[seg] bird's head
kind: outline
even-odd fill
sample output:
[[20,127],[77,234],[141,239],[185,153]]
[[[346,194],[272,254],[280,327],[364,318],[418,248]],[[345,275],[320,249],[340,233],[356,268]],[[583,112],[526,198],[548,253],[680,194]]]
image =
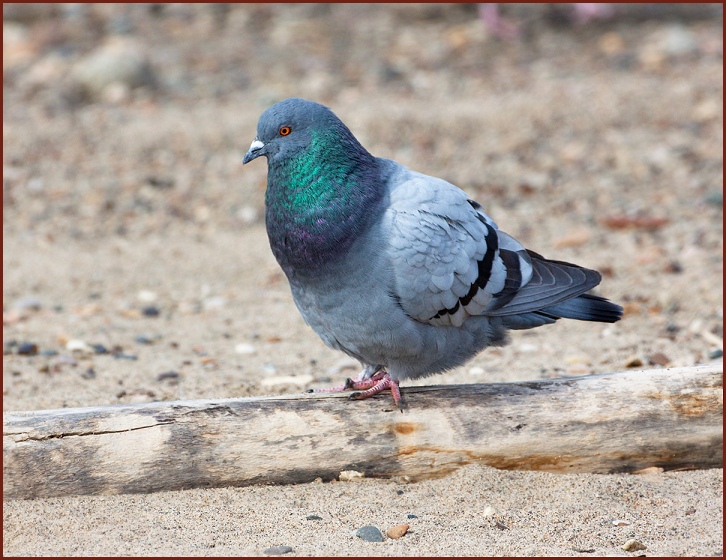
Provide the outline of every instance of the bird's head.
[[316,130],[320,131],[343,125],[330,109],[317,103],[297,98],[289,98],[271,106],[260,116],[257,127],[257,135],[243,159],[243,165],[261,156],[268,157],[268,163],[287,158],[302,150],[306,150],[310,145]]

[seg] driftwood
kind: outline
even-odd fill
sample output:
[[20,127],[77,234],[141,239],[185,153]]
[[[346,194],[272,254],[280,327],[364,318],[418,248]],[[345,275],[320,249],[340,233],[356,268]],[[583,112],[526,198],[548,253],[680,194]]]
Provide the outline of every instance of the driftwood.
[[93,494],[138,493],[192,488],[303,482],[334,479],[344,470],[363,471],[367,477],[406,476],[413,480],[441,476],[465,464],[479,463],[503,469],[541,470],[556,473],[597,473],[630,472],[649,467],[673,469],[722,467],[722,364],[515,383],[412,387],[403,389],[405,413],[396,410],[388,393],[365,401],[348,401],[346,393],[164,402],[4,414],[3,467],[4,499]]

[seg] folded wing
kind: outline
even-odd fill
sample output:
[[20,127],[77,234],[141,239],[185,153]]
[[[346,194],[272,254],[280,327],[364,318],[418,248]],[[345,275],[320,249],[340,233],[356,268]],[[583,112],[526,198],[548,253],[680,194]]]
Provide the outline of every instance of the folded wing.
[[583,293],[598,285],[601,278],[598,272],[564,262],[548,260],[534,252],[526,250],[519,242],[497,228],[496,224],[483,212],[479,204],[469,199],[463,191],[442,180],[411,172],[408,179],[391,191],[391,203],[387,216],[390,232],[388,249],[396,283],[393,296],[407,314],[416,320],[435,325],[461,326],[469,317],[481,315],[504,317],[504,324],[510,328],[527,328],[553,322],[561,317],[592,321],[613,322],[620,318],[623,309],[601,298]]

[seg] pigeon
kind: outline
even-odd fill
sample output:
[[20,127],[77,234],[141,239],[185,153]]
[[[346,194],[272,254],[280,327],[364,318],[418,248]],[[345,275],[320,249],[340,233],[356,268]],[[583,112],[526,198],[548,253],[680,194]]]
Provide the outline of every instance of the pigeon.
[[564,318],[609,323],[620,320],[623,308],[599,296],[586,293],[602,281],[599,272],[565,262],[550,260],[528,249],[498,227],[478,203],[448,181],[414,171],[397,162],[372,156],[329,108],[308,100],[289,98],[267,108],[258,119],[257,135],[243,159],[244,165],[261,156],[267,157],[266,228],[272,252],[287,277],[296,306],[306,322],[328,346],[359,360],[363,369],[356,379],[323,391],[355,390],[350,399],[364,399],[389,389],[397,407],[403,411],[399,385],[401,380],[425,377],[459,366],[487,347],[507,344],[509,330],[535,328]]

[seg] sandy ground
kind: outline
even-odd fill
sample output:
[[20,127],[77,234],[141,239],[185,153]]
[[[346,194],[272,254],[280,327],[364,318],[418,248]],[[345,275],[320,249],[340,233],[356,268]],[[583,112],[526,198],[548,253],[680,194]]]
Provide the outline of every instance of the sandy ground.
[[[723,45],[721,12],[703,8],[621,13],[608,21],[577,28],[547,12],[511,11],[523,30],[519,41],[499,41],[486,32],[474,8],[463,6],[273,6],[67,7],[6,5],[4,22],[3,411],[13,411],[165,400],[291,393],[333,384],[354,373],[350,359],[325,347],[297,314],[284,278],[270,252],[264,230],[265,165],[261,160],[243,168],[240,159],[254,137],[257,116],[272,102],[295,94],[329,104],[370,151],[458,184],[478,200],[503,229],[540,254],[601,270],[604,278],[596,292],[624,305],[626,316],[615,326],[568,322],[514,334],[510,346],[485,351],[464,366],[432,380],[437,383],[498,382],[617,371],[630,367],[689,366],[721,359],[723,329],[723,157]],[[152,495],[81,497],[4,502],[4,555],[258,555],[274,544],[293,547],[289,555],[721,555],[723,550],[722,469],[642,475],[568,475],[498,471],[474,464],[441,479],[408,484],[385,480],[169,492]],[[408,522],[408,535],[380,543],[363,542],[352,533],[368,523],[384,529]],[[647,548],[625,553],[622,544],[635,538]]]

